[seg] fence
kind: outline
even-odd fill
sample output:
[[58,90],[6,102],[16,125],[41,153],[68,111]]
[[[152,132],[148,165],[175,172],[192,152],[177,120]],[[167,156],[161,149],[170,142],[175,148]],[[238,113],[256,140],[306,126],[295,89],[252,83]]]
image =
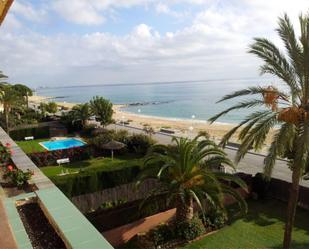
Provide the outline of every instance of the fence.
[[71,200],[79,210],[83,213],[85,213],[91,210],[96,210],[102,203],[120,200],[124,200],[129,202],[145,198],[150,191],[158,186],[158,181],[149,179],[144,182],[140,185],[138,189],[134,183],[125,184],[117,186],[113,188],[104,189],[104,190],[92,193],[76,196],[72,197]]

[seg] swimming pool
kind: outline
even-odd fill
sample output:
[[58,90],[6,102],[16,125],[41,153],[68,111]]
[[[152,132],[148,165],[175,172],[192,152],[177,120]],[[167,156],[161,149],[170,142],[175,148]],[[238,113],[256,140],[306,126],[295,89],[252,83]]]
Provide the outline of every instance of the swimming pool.
[[49,151],[65,149],[67,149],[75,147],[80,147],[85,145],[86,143],[80,140],[73,138],[68,138],[70,139],[66,139],[51,141],[42,142],[39,144]]

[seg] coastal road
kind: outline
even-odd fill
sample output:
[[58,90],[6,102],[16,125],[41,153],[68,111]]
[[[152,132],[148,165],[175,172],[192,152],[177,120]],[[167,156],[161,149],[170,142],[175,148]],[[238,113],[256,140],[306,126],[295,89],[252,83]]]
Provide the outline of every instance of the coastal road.
[[[263,161],[265,156],[261,154],[253,153],[249,152],[240,162],[237,166],[237,172],[242,172],[254,175],[259,172],[263,172]],[[277,160],[274,168],[272,177],[290,182],[291,180],[291,172],[287,165],[287,162],[283,160]],[[161,132],[156,132],[153,136],[153,138],[162,144],[171,144],[172,136],[167,134],[159,133]],[[145,132],[141,129],[125,125],[125,126],[116,124],[118,125],[110,125],[109,128],[119,130],[124,129],[131,133],[143,133]],[[234,160],[237,150],[237,149],[232,147],[228,147],[224,149],[228,155],[230,159]],[[309,187],[309,181],[302,181],[301,184],[303,186]]]

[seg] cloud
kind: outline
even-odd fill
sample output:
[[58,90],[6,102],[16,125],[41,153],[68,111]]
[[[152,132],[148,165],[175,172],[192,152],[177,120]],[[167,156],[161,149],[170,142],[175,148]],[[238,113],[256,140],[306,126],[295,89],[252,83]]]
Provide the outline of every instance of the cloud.
[[147,4],[150,0],[116,0],[118,1],[112,0],[69,0],[71,1],[65,0],[54,0],[52,4],[52,8],[65,19],[70,22],[78,24],[93,25],[97,25],[102,24],[105,20],[105,16],[106,12],[110,9],[117,8],[128,8],[134,6],[143,4]]
[[156,6],[155,8],[157,13],[160,14],[164,14],[177,18],[183,18],[189,15],[189,12],[185,11],[181,12],[179,11],[175,11],[170,8],[169,5],[161,2],[159,2]]
[[[277,2],[277,6],[271,1],[230,0],[229,4],[225,1],[193,1],[200,6],[193,20],[184,27],[164,33],[150,24],[146,20],[133,27],[126,34],[116,35],[110,32],[97,31],[84,34],[58,34],[48,35],[29,30],[19,31],[21,23],[14,17],[19,13],[12,12],[1,28],[0,33],[0,52],[2,61],[0,69],[12,76],[12,81],[23,82],[34,86],[43,85],[84,84],[123,82],[141,82],[204,79],[223,78],[236,78],[257,76],[260,62],[254,56],[247,54],[247,48],[253,36],[261,36],[273,39],[278,39],[275,32],[277,16],[290,9],[293,20],[297,20],[297,14],[308,7],[306,1],[298,0],[297,4],[284,1]],[[147,5],[155,3],[146,0],[110,1],[92,0],[89,9],[83,7],[86,1],[72,0],[72,6],[62,6],[63,16],[76,23],[95,25],[105,22],[104,12],[109,8],[121,7],[126,8],[137,5]],[[171,0],[163,2],[159,8],[162,14],[171,11],[173,5],[183,3],[184,1]],[[53,7],[69,1],[57,0]],[[156,2],[156,7],[161,2]]]
[[37,22],[41,22],[47,19],[47,10],[43,7],[38,8],[34,8],[31,4],[24,1],[14,1],[11,10],[11,12],[17,15],[21,16],[26,19],[30,21]]

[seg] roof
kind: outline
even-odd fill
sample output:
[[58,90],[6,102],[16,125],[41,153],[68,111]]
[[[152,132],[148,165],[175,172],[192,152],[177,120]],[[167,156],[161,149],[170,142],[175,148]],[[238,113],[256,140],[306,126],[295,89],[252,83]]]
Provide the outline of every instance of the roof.
[[0,0],[0,25],[1,25],[9,9],[13,2],[13,0]]

